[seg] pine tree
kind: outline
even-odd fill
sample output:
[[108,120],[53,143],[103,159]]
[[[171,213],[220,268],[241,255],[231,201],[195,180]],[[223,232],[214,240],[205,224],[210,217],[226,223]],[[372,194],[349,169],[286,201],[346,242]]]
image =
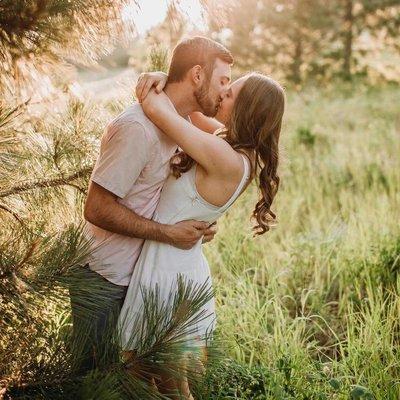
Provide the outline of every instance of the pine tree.
[[69,59],[77,59],[80,63],[87,64],[93,63],[100,55],[105,54],[110,50],[117,37],[121,38],[123,34],[131,34],[134,27],[121,19],[121,10],[125,3],[124,0],[107,1],[103,0],[81,0],[77,1],[63,0],[5,0],[0,3],[0,62],[2,70],[0,81],[0,88],[6,88],[14,94],[16,88],[29,82],[35,74],[41,72],[49,75],[53,73],[60,73],[60,62]]
[[[132,335],[140,335],[141,348],[133,359],[123,361],[118,343],[118,330],[113,328],[104,333],[105,342],[96,352],[96,368],[85,374],[78,368],[87,332],[72,332],[68,290],[81,292],[82,310],[89,319],[94,311],[103,309],[108,292],[102,285],[82,279],[82,266],[90,251],[90,246],[83,233],[82,210],[89,178],[98,150],[102,128],[121,105],[99,105],[84,103],[70,94],[62,113],[43,103],[34,115],[20,98],[16,106],[0,103],[0,274],[0,397],[16,399],[145,399],[160,398],[145,381],[148,370],[180,375],[183,367],[176,360],[181,359],[190,348],[184,339],[195,322],[205,316],[198,312],[211,295],[210,290],[181,280],[178,291],[172,294],[168,308],[159,306],[155,292],[145,292],[146,320],[138,322],[137,329]],[[9,1],[0,4],[0,26],[1,88],[3,99],[18,86],[23,88],[37,71],[56,71],[68,56],[76,55],[91,63],[112,43],[114,33],[123,29],[119,15],[123,1],[82,0],[74,2],[59,0]],[[87,292],[98,294],[96,304],[84,301]],[[190,379],[195,382],[199,377],[196,371],[189,370]],[[152,329],[142,330],[143,324]]]

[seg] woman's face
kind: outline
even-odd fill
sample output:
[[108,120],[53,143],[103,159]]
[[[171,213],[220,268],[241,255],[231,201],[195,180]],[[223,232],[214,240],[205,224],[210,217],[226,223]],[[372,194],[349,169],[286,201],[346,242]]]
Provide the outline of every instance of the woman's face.
[[236,80],[230,85],[228,89],[222,97],[217,113],[215,117],[218,121],[225,125],[226,125],[230,118],[234,104],[239,93],[245,82],[248,77],[243,77]]

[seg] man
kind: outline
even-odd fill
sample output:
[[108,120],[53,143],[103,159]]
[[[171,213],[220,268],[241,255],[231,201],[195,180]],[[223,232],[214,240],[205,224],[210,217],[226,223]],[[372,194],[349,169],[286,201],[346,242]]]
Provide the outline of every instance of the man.
[[[103,339],[102,335],[107,328],[115,323],[113,317],[120,312],[133,270],[140,253],[144,240],[153,240],[167,243],[182,249],[189,249],[203,236],[203,242],[211,240],[216,232],[207,223],[196,221],[185,221],[172,225],[161,224],[151,220],[159,200],[163,184],[169,174],[169,162],[178,146],[165,136],[144,114],[139,103],[131,106],[109,124],[102,138],[99,157],[92,174],[84,210],[84,216],[87,222],[85,231],[91,242],[92,254],[85,271],[87,279],[109,288],[100,308],[94,311],[90,321],[80,314],[84,304],[97,302],[95,293],[90,300],[90,290],[84,301],[77,291],[71,290],[71,301],[73,316],[74,332],[89,330],[88,336],[91,341],[87,350]],[[230,80],[230,69],[233,59],[229,51],[218,43],[203,37],[196,37],[182,41],[176,46],[173,52],[168,75],[168,81],[165,91],[179,114],[187,118],[193,112],[201,112],[210,117],[215,116],[218,106],[228,87]],[[91,369],[96,361],[87,353],[83,368]]]

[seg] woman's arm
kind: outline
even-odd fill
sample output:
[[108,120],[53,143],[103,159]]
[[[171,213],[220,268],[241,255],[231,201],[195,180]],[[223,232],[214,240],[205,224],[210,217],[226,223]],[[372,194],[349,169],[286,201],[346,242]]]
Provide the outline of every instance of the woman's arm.
[[200,112],[194,112],[189,115],[189,116],[193,125],[194,125],[201,130],[205,132],[213,134],[215,131],[224,127],[225,126],[216,120],[217,119],[211,118],[206,116]]
[[156,93],[160,93],[166,85],[168,79],[168,75],[161,71],[156,71],[154,72],[145,72],[140,74],[138,78],[136,87],[135,92],[137,100],[141,103],[146,97],[151,88],[155,88]]
[[[146,97],[151,88],[155,88],[156,93],[161,93],[167,83],[168,75],[160,70],[155,72],[146,72],[139,75],[135,92],[136,92],[136,96],[139,102],[142,102]],[[207,117],[200,112],[194,112],[190,114],[191,123],[197,127],[205,132],[209,133],[213,133],[217,130],[225,126],[216,120],[217,119]]]
[[225,140],[217,136],[207,134],[180,116],[173,107],[167,95],[163,92],[159,95],[153,90],[151,90],[142,104],[145,113],[164,133],[177,143],[180,148],[202,166],[207,172],[218,172],[223,174],[227,173],[231,174],[241,163],[240,157]]

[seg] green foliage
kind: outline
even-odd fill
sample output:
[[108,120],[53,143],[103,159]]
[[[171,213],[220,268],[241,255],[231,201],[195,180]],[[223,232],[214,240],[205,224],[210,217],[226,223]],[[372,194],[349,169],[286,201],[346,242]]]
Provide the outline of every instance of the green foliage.
[[303,127],[299,127],[296,132],[297,134],[297,139],[300,144],[303,144],[308,147],[313,147],[316,141],[316,136],[309,128]]
[[[127,33],[132,33],[132,26],[127,21],[123,22],[120,14],[125,2],[121,0],[110,2],[102,0],[83,0],[79,1],[59,0],[36,0],[28,2],[24,0],[7,0],[0,3],[0,64],[2,72],[0,76],[0,90],[6,89],[15,95],[15,85],[30,82],[37,72],[52,73],[60,74],[60,61],[70,60],[75,57],[80,63],[92,64],[99,56],[108,52],[112,48],[116,35],[120,37]],[[57,68],[49,69],[54,62]]]
[[148,60],[147,71],[162,71],[166,73],[168,72],[169,58],[169,54],[168,50],[165,46],[161,45],[153,45],[150,49]]
[[317,400],[324,400],[336,398],[341,399],[372,399],[372,393],[366,388],[360,385],[345,385],[341,383],[344,377],[330,378],[321,365],[315,363],[311,369],[307,366],[305,370],[299,359],[285,355],[278,359],[272,367],[261,365],[250,366],[241,364],[232,359],[224,359],[209,369],[200,390],[198,389],[195,394],[199,400],[228,399],[255,400],[306,400],[310,399]]
[[199,399],[229,399],[234,398],[243,399],[265,399],[268,393],[272,393],[272,385],[273,381],[269,376],[269,371],[262,366],[250,368],[247,366],[239,364],[233,360],[228,359],[223,361],[208,371],[204,384],[203,392],[199,394]]
[[[379,80],[400,81],[400,72],[398,66],[398,38],[400,22],[400,9],[399,2],[394,0],[382,1],[364,1],[342,0],[326,2],[319,0],[277,1],[237,0],[224,7],[222,22],[219,12],[210,7],[208,11],[212,33],[224,42],[232,52],[235,58],[235,64],[243,71],[250,69],[257,69],[300,87],[301,82],[312,80],[328,82],[336,75],[349,80],[359,76],[375,81]],[[375,56],[379,53],[379,62]],[[211,5],[217,4],[210,0]]]
[[[5,162],[1,164],[2,186],[0,193],[0,215],[3,228],[0,237],[0,303],[1,307],[0,342],[0,386],[7,388],[7,396],[14,399],[71,398],[90,399],[113,398],[123,399],[132,398],[144,399],[161,398],[157,393],[153,393],[141,377],[143,371],[151,370],[181,376],[182,364],[175,362],[193,348],[185,341],[194,324],[206,316],[199,311],[212,294],[206,287],[179,280],[177,292],[172,292],[169,304],[158,304],[157,291],[143,291],[145,319],[136,322],[137,331],[132,331],[132,337],[137,337],[140,343],[136,358],[127,362],[120,360],[119,332],[110,326],[103,334],[104,341],[96,348],[96,369],[84,376],[79,366],[89,330],[84,329],[72,333],[68,290],[79,294],[80,300],[76,315],[91,321],[92,316],[105,309],[108,297],[113,295],[110,288],[83,275],[82,266],[90,253],[90,247],[82,226],[81,213],[89,175],[96,155],[95,151],[102,128],[110,117],[107,112],[99,112],[100,105],[84,104],[71,98],[62,114],[31,116],[27,113],[21,114],[21,107],[0,109],[1,153]],[[197,371],[189,368],[189,377],[194,383],[200,379]]]
[[[195,350],[187,340],[187,336],[192,332],[192,326],[204,317],[204,313],[200,311],[212,294],[205,285],[197,285],[180,277],[177,292],[171,292],[170,297],[166,304],[160,304],[158,289],[148,290],[143,293],[144,309],[144,318],[136,321],[135,328],[132,332],[132,337],[138,337],[139,343],[138,351],[133,358],[122,360],[119,353],[119,331],[114,324],[101,333],[105,341],[96,347],[96,367],[84,375],[79,367],[79,355],[83,351],[82,344],[88,343],[85,339],[87,332],[82,324],[82,330],[71,335],[70,329],[64,334],[54,328],[43,337],[37,330],[32,334],[25,374],[17,381],[13,381],[12,373],[16,371],[16,367],[21,368],[21,359],[14,360],[14,368],[6,367],[1,371],[3,376],[8,377],[7,394],[11,399],[40,398],[78,398],[83,400],[100,399],[159,399],[163,397],[149,386],[142,378],[150,373],[156,378],[161,373],[176,377],[181,376],[183,367],[180,361],[189,352],[194,352],[191,361],[196,359]],[[81,267],[75,267],[63,281],[71,290],[71,285],[75,285],[75,291],[79,292],[83,315],[89,322],[96,309],[104,310],[106,297],[112,295],[110,287],[104,285],[94,284],[88,279],[79,278]],[[193,365],[189,365],[185,370],[192,384],[199,384],[201,376]],[[39,346],[43,340],[46,344],[46,352],[35,353],[35,346]],[[218,353],[213,351],[210,345],[211,362]],[[4,320],[8,330],[13,329],[9,320]],[[48,291],[42,301],[51,299]],[[95,302],[85,302],[85,298],[89,299],[97,298]],[[31,294],[37,300],[39,292]],[[20,342],[17,350],[21,350],[22,343]],[[93,291],[97,291],[97,295],[93,296]],[[40,321],[30,321],[36,324]]]

